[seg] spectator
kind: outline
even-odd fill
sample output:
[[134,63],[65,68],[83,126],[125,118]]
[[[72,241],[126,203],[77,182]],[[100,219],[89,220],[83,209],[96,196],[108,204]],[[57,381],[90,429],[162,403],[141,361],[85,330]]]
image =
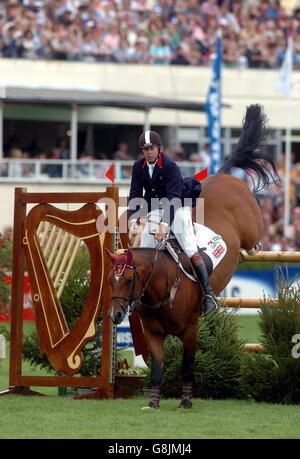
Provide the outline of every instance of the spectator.
[[115,50],[113,50],[112,55],[115,61],[121,63],[125,63],[129,61],[129,48],[130,50],[129,44],[126,38],[122,37],[121,36],[119,44]]
[[120,40],[120,36],[118,32],[118,28],[116,23],[111,23],[108,27],[108,31],[105,35],[103,39],[103,43],[106,48],[108,49],[109,53],[112,53],[118,48]]
[[79,52],[81,55],[81,60],[88,62],[95,62],[98,55],[99,50],[98,45],[93,35],[93,31],[91,30],[86,30],[83,34],[82,38],[79,39],[78,44],[78,48]]
[[37,48],[35,44],[33,34],[32,32],[29,28],[25,33],[24,37],[22,41],[22,48],[21,57],[24,58],[33,59],[37,57]]
[[21,41],[17,36],[17,29],[12,25],[7,29],[7,33],[6,36],[2,36],[2,53],[3,57],[9,57],[16,58],[21,57],[22,52],[22,48]]
[[53,53],[54,59],[59,60],[66,60],[67,58],[69,47],[69,39],[67,29],[66,29],[61,25],[56,24],[54,33],[52,34],[52,38],[50,42],[53,50]]
[[48,175],[49,177],[54,178],[61,178],[62,176],[62,165],[54,161],[60,159],[60,155],[59,150],[60,149],[54,148],[50,151],[48,156],[47,154],[47,159],[49,159],[53,160],[53,164],[49,164],[43,165],[43,173]]
[[70,157],[69,141],[68,140],[66,137],[59,138],[57,150],[58,152],[58,158],[61,159],[69,159]]
[[165,65],[169,63],[171,59],[171,52],[169,46],[165,44],[161,38],[154,38],[152,45],[151,45],[149,50],[150,58],[150,63],[158,65]]
[[251,68],[262,68],[264,67],[264,63],[265,61],[260,48],[260,41],[259,37],[254,37],[248,44],[245,55],[248,60],[248,67]]
[[238,68],[244,68],[248,66],[248,63],[247,58],[243,53],[244,49],[243,48],[237,41],[233,40],[227,40],[225,43],[222,56],[224,64],[225,67]]
[[170,64],[175,65],[189,65],[190,63],[186,56],[186,54],[182,46],[178,46],[176,52],[176,54],[170,62]]
[[79,155],[80,163],[76,168],[78,177],[82,177],[91,178],[92,176],[93,171],[90,167],[90,161],[91,161],[95,160],[95,156],[92,152],[91,154],[87,153],[83,153]]
[[116,159],[123,160],[130,160],[134,159],[128,154],[128,146],[126,142],[120,142],[118,145],[117,149],[114,153],[113,155],[113,159],[118,160]]
[[[30,174],[30,170],[26,164],[19,161],[12,161],[12,162],[9,166],[9,175],[13,177],[20,177],[29,176]],[[13,160],[19,160],[23,158],[23,154],[21,150],[17,148],[13,148],[10,152],[10,158]]]
[[211,159],[210,150],[209,143],[205,144],[204,149],[200,150],[199,155],[200,156],[203,168],[209,168],[211,163]]

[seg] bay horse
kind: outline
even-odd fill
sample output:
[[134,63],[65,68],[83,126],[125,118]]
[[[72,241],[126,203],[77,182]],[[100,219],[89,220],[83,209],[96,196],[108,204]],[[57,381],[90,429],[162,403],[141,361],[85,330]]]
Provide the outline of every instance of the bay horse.
[[[122,255],[116,256],[107,251],[113,265],[108,278],[111,290],[111,301],[109,314],[114,324],[120,324],[128,312],[136,307],[142,323],[145,339],[152,357],[151,374],[151,395],[148,407],[158,408],[160,387],[163,371],[163,344],[165,337],[169,334],[176,336],[183,342],[183,358],[181,372],[183,387],[180,407],[191,408],[192,389],[198,322],[202,306],[203,292],[200,285],[181,273],[175,297],[169,302],[171,288],[178,279],[178,266],[172,257],[163,251],[147,248],[130,249]],[[240,249],[251,250],[259,243],[263,229],[262,217],[257,200],[245,182],[229,174],[232,167],[250,170],[257,175],[258,188],[268,186],[271,182],[280,183],[274,162],[268,152],[260,150],[266,139],[266,117],[260,105],[252,105],[247,108],[240,138],[234,151],[215,175],[208,176],[202,183],[202,189],[200,197],[204,199],[204,224],[216,233],[221,235],[227,246],[227,254],[211,273],[210,280],[214,292],[217,296],[225,288],[232,277],[239,261]]]

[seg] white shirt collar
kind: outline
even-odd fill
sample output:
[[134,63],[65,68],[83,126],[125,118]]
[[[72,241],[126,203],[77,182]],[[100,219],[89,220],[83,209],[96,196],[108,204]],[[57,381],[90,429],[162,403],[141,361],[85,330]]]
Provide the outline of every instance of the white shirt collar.
[[151,179],[152,179],[152,177],[154,170],[157,160],[153,163],[151,163],[147,162],[148,168],[148,172]]
[[149,163],[147,160],[147,163],[148,167],[153,169],[155,166],[158,160],[158,159],[153,163]]

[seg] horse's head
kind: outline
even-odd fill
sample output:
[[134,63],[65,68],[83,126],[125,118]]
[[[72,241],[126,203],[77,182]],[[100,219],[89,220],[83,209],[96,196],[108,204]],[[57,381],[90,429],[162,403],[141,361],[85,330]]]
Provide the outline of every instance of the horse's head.
[[118,325],[122,322],[127,313],[131,312],[135,298],[136,282],[136,267],[133,258],[133,253],[130,249],[122,255],[116,256],[111,253],[105,248],[106,252],[112,263],[112,268],[109,274],[108,279],[111,289],[111,303],[108,315],[110,317],[114,324]]

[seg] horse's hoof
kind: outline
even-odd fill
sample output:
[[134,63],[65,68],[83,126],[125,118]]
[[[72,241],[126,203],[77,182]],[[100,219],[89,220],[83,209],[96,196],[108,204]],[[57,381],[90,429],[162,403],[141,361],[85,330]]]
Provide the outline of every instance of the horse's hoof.
[[192,408],[192,402],[188,400],[185,400],[181,401],[181,402],[179,406],[180,409],[188,409]]
[[145,410],[151,409],[149,410],[151,410],[160,408],[159,407],[159,405],[156,406],[150,405],[146,406],[145,406],[140,409]]

